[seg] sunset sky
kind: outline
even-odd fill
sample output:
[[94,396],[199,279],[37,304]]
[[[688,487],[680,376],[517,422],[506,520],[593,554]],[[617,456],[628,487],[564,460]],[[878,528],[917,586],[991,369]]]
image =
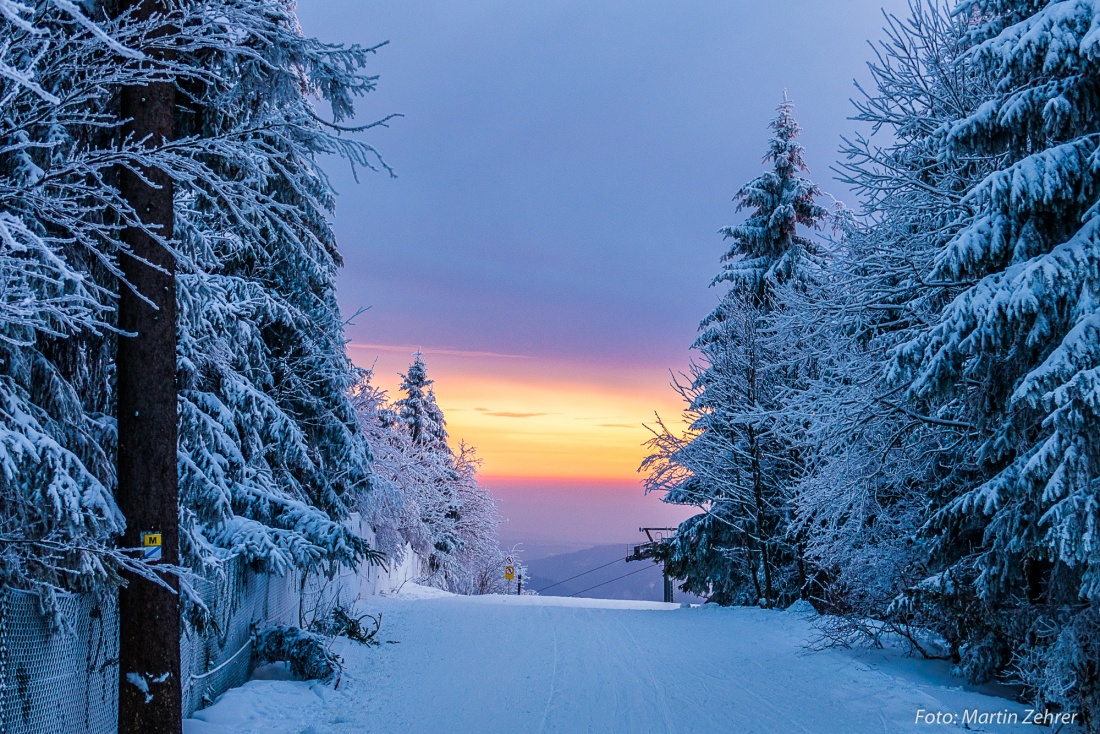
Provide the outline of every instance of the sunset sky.
[[375,368],[377,383],[393,390],[417,348],[422,349],[452,436],[475,445],[483,461],[483,480],[500,500],[504,541],[578,546],[637,540],[639,525],[675,524],[688,513],[643,495],[637,469],[654,412],[675,423],[682,407],[669,385],[671,371],[686,370],[696,326],[717,300],[709,284],[724,248],[717,229],[740,220],[730,201],[739,186],[760,171],[769,122],[785,88],[795,102],[813,178],[841,200],[851,197],[831,177],[840,135],[850,133],[852,78],[866,79],[867,39],[879,37],[883,4],[898,13],[905,0],[680,1],[301,0],[298,11],[305,31],[327,40],[371,45],[390,41],[377,55],[378,91],[367,97],[359,123],[397,112],[405,116],[367,134],[398,176],[361,172],[359,183],[337,161],[328,167],[340,196],[335,223],[346,265],[338,285],[345,315],[370,307],[349,325],[349,354],[359,365]]
[[[478,447],[484,461],[483,473],[492,476],[619,480],[633,479],[646,452],[642,446],[649,434],[642,422],[651,423],[655,410],[676,420],[681,405],[668,385],[669,375],[656,370],[624,368],[608,369],[589,364],[425,349],[424,357],[431,377],[437,377],[436,394],[445,411],[450,433]],[[351,357],[362,365],[379,357],[378,383],[396,392],[399,370],[416,347],[351,343]]]

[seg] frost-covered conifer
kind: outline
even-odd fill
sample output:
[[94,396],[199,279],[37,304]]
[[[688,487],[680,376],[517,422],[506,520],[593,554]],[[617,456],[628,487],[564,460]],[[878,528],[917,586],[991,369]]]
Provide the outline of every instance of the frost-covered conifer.
[[[1004,0],[966,0],[957,11],[975,20],[970,56],[997,84],[981,107],[945,128],[943,157],[955,160],[984,158],[996,168],[967,191],[963,203],[973,212],[970,221],[937,253],[926,277],[961,289],[929,329],[897,348],[891,376],[912,396],[951,411],[955,419],[970,425],[981,441],[974,458],[981,479],[956,491],[935,519],[944,543],[970,549],[949,569],[957,583],[972,583],[993,623],[972,631],[963,665],[975,677],[990,677],[1014,664],[1024,646],[1045,649],[1059,633],[1078,637],[1088,649],[1097,650],[1096,606],[1100,597],[1100,452],[1100,310],[1098,306],[1100,176],[1096,165],[1100,125],[1094,101],[1100,88],[1100,35],[1096,31],[1095,2],[1008,2]],[[1095,664],[1081,666],[1071,660],[1046,660],[1047,670],[1062,664],[1060,680],[1077,682],[1060,694],[1050,685],[1045,693],[1097,711],[1098,676]]]
[[428,378],[422,353],[418,351],[414,356],[414,361],[410,366],[408,372],[402,376],[400,387],[405,396],[394,403],[400,419],[406,426],[413,440],[443,449],[447,447],[447,434],[443,415],[437,404],[432,386],[434,381]]
[[[394,405],[400,420],[414,444],[422,447],[444,465],[450,464],[453,453],[448,443],[444,416],[436,401],[432,386],[435,381],[428,379],[422,353],[417,351],[407,373],[403,375],[400,387],[404,394]],[[450,575],[449,564],[462,549],[462,540],[456,529],[463,513],[456,492],[461,476],[456,466],[448,466],[434,479],[433,495],[430,505],[434,516],[428,523],[433,529],[433,546],[427,557],[429,571],[434,576],[445,578]]]
[[164,78],[165,70],[132,50],[147,45],[150,25],[88,18],[88,7],[67,3],[4,3],[0,3],[0,230],[0,583],[52,593],[57,588],[87,589],[115,581],[117,567],[136,565],[109,545],[125,525],[112,496],[114,481],[114,426],[110,360],[121,229],[134,221],[133,213],[111,184],[118,166],[135,166],[150,157],[130,141],[115,139],[120,124],[110,107],[112,90],[123,84],[144,84]]
[[799,233],[799,226],[816,229],[827,213],[815,200],[822,194],[813,182],[799,175],[808,170],[804,160],[804,149],[797,141],[801,131],[793,115],[793,105],[784,91],[784,101],[777,109],[777,117],[769,124],[773,134],[763,162],[771,164],[772,168],[741,187],[734,197],[738,212],[750,208],[751,214],[743,224],[722,228],[721,233],[732,242],[721,260],[725,265],[713,283],[729,282],[732,290],[743,296],[754,296],[766,303],[778,287],[786,283],[801,281],[806,271],[802,261],[818,254],[818,247],[813,240]]
[[[422,410],[426,404],[438,427],[443,427],[443,415],[430,392],[423,359],[419,355],[403,381],[416,380],[416,387],[405,389],[405,397],[391,405],[384,392],[370,384],[370,372],[362,372],[353,392],[353,404],[373,457],[374,491],[363,497],[357,509],[371,521],[380,547],[388,556],[399,560],[407,547],[428,562],[427,576],[421,581],[460,593],[493,593],[501,590],[495,579],[502,574],[504,557],[497,541],[498,517],[493,499],[477,479],[477,461],[473,448],[462,442],[455,453],[437,431],[413,437],[413,423],[401,419],[401,407],[408,411],[410,396]],[[436,440],[424,440],[433,434]]]
[[693,366],[690,385],[676,387],[686,401],[692,435],[683,438],[672,435],[660,424],[648,446],[655,452],[641,465],[649,474],[646,491],[666,491],[665,501],[702,506],[704,512],[682,523],[676,535],[660,549],[660,556],[687,590],[707,594],[724,604],[749,601],[771,606],[798,597],[806,583],[799,549],[787,538],[790,486],[798,471],[797,456],[775,430],[781,397],[800,369],[782,355],[779,345],[788,339],[773,328],[785,291],[806,288],[819,253],[814,241],[800,233],[799,227],[817,228],[827,213],[814,200],[820,193],[815,184],[799,175],[806,170],[792,103],[785,96],[771,127],[773,134],[765,160],[773,168],[745,185],[737,192],[738,209],[753,210],[745,223],[720,230],[732,243],[722,259],[725,265],[712,284],[731,284],[716,310],[703,321],[694,347],[700,351],[703,364]]
[[[123,557],[109,547],[124,522],[113,502],[113,345],[114,295],[125,286],[118,265],[122,229],[138,223],[114,184],[119,168],[155,167],[171,175],[177,195],[174,238],[155,233],[179,262],[179,341],[181,510],[185,562],[200,568],[235,553],[273,569],[360,557],[366,546],[338,523],[367,485],[367,453],[347,397],[353,374],[346,357],[333,285],[339,258],[327,219],[333,197],[315,159],[322,155],[341,155],[357,167],[378,165],[373,149],[318,117],[310,99],[326,99],[337,123],[352,116],[354,99],[373,88],[374,79],[363,71],[372,48],[329,46],[303,36],[287,3],[260,0],[165,4],[166,17],[138,23],[125,14],[113,19],[99,3],[0,3],[0,261],[0,438],[0,530],[6,583],[80,589],[110,581]],[[122,137],[114,91],[167,79],[178,84],[178,140],[153,146]]]
[[844,141],[844,179],[864,200],[861,213],[844,212],[832,259],[820,284],[808,292],[782,328],[800,332],[818,373],[787,405],[789,439],[800,445],[804,472],[795,495],[796,517],[816,579],[814,598],[839,621],[852,620],[847,632],[867,631],[869,618],[902,628],[910,624],[944,630],[952,624],[935,606],[903,609],[894,604],[900,593],[923,580],[932,570],[930,538],[921,531],[939,494],[974,478],[970,457],[975,447],[966,423],[884,381],[889,350],[924,331],[958,288],[930,280],[926,273],[936,253],[970,219],[961,197],[990,169],[984,159],[946,160],[940,155],[945,127],[978,108],[989,85],[965,60],[970,26],[965,18],[952,18],[943,4],[913,0],[908,17],[891,17],[870,69],[874,85],[856,101],[856,119],[864,123],[867,134]]
[[649,445],[655,451],[641,466],[648,471],[647,490],[665,491],[665,502],[699,506],[705,511],[683,522],[674,537],[659,551],[669,573],[682,581],[682,588],[724,604],[765,602],[769,606],[788,591],[783,589],[776,564],[781,564],[781,519],[775,510],[782,501],[780,482],[791,473],[781,456],[782,449],[766,421],[757,420],[756,409],[775,398],[778,385],[775,357],[760,326],[767,315],[759,305],[730,293],[708,327],[709,340],[699,345],[702,363],[692,363],[690,385],[674,385],[687,403],[685,415],[691,422],[689,436],[679,438],[660,425]]
[[368,452],[348,399],[354,375],[344,350],[343,326],[335,296],[335,273],[341,262],[327,216],[333,207],[333,196],[315,158],[323,154],[340,153],[356,164],[370,165],[370,146],[344,140],[315,114],[310,95],[318,94],[328,100],[338,122],[352,114],[354,98],[373,88],[373,79],[362,71],[372,48],[329,46],[303,36],[288,3],[241,0],[223,4],[199,31],[202,44],[186,61],[212,71],[219,82],[185,86],[189,97],[179,128],[208,154],[202,159],[213,175],[212,181],[185,181],[178,194],[177,235],[185,257],[195,267],[179,277],[181,533],[185,552],[193,563],[211,562],[227,553],[240,553],[277,571],[324,560],[350,561],[365,549],[359,539],[339,522],[368,486]]

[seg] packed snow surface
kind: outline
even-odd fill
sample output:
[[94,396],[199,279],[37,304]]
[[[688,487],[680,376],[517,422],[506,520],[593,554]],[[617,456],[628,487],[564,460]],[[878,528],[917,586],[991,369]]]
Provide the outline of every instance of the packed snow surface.
[[[185,734],[332,734],[408,732],[486,733],[589,732],[809,733],[814,734],[961,731],[964,711],[1017,712],[1022,722],[1026,709],[1008,700],[963,689],[941,663],[921,661],[884,651],[809,651],[803,643],[814,635],[808,614],[709,606],[689,608],[664,603],[546,597],[461,597],[407,584],[399,596],[368,598],[362,610],[384,614],[379,648],[368,648],[341,640],[335,649],[347,659],[344,675],[336,689],[319,683],[288,680],[270,665],[243,687],[231,690],[185,723]],[[1050,731],[1023,724],[970,724],[969,730],[1002,733]],[[918,711],[960,716],[959,725],[915,723]]]

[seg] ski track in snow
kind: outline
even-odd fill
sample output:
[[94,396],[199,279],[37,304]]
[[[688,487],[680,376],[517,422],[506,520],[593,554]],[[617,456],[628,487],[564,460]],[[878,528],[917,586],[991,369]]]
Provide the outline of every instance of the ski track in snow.
[[635,636],[621,618],[617,618],[616,620],[637,651],[637,660],[639,665],[645,668],[652,693],[658,699],[664,723],[663,731],[674,734],[676,730],[662,686],[655,675],[645,650],[639,645]]
[[556,688],[558,672],[559,651],[557,626],[550,617],[544,610],[544,614],[547,620],[553,636],[553,667],[550,678],[550,687],[539,729],[540,734],[545,731]]
[[[306,734],[473,733],[752,734],[852,734],[966,731],[960,726],[915,724],[917,709],[962,713],[965,709],[1025,711],[1012,701],[968,690],[947,674],[945,664],[910,659],[893,652],[808,651],[803,644],[813,633],[806,619],[794,614],[756,609],[684,608],[659,603],[537,597],[457,597],[410,585],[408,595],[365,598],[362,611],[384,614],[379,647],[368,648],[341,640],[334,649],[346,659],[344,676],[337,690],[314,682],[257,679],[229,692],[185,723],[185,734]],[[1049,730],[1021,724],[969,728],[999,734],[1032,734]]]

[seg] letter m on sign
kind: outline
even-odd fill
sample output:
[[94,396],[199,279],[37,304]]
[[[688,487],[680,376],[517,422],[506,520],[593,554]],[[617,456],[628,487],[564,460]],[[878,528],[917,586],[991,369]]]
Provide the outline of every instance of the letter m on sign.
[[147,562],[159,562],[162,558],[162,533],[158,532],[141,532],[142,550],[142,558]]

